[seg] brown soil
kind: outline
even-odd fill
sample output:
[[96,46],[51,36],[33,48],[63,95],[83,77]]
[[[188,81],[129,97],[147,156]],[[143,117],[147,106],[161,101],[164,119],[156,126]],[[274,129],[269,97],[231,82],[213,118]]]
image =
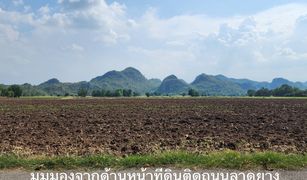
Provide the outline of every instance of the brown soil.
[[84,99],[62,100],[50,100],[0,99],[0,152],[60,155],[67,154],[76,154],[80,155],[96,153],[108,153],[122,155],[140,153],[147,153],[166,150],[210,151],[228,149],[243,151],[273,150],[274,151],[307,153],[307,100],[273,99],[208,99]]

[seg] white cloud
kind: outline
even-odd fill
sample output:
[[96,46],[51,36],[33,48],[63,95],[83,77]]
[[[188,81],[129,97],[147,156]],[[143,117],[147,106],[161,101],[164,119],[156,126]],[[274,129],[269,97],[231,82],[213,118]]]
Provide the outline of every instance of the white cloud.
[[91,38],[94,42],[98,40],[109,45],[115,44],[120,41],[129,39],[128,28],[134,25],[134,21],[126,17],[125,11],[126,7],[123,5],[115,2],[109,5],[105,1],[97,0],[62,0],[57,2],[64,8],[61,12],[57,12],[50,16],[45,18],[42,22],[46,25],[51,24],[51,25],[58,24],[68,29],[84,31],[81,29],[85,29],[85,31],[89,31],[96,36]]
[[305,14],[306,16],[307,12],[307,4],[286,4],[288,5],[283,5],[269,9],[265,11],[259,13],[254,16],[256,21],[258,22],[257,29],[260,31],[268,31],[270,30],[276,32],[284,33],[288,35],[292,33],[294,28],[295,28],[295,23],[297,19],[301,16]]
[[71,48],[73,49],[71,50],[80,51],[84,51],[84,48],[81,46],[77,44],[72,44]]
[[43,15],[49,14],[50,13],[50,9],[48,5],[46,5],[41,7],[38,9],[38,12]]
[[[244,16],[224,17],[211,17],[204,14],[181,14],[168,18],[159,17],[158,11],[151,8],[139,18],[131,18],[127,12],[127,6],[115,2],[108,5],[104,0],[58,0],[59,8],[52,8],[47,5],[40,8],[36,11],[30,10],[26,12],[8,11],[0,9],[0,46],[8,42],[10,43],[2,53],[7,57],[11,57],[10,53],[15,52],[14,47],[18,47],[18,54],[28,60],[44,69],[46,64],[57,67],[51,72],[59,72],[65,77],[66,71],[61,68],[65,63],[85,72],[77,79],[67,79],[67,81],[79,80],[88,74],[82,68],[91,66],[93,72],[101,72],[101,67],[110,67],[109,62],[130,66],[134,65],[148,71],[148,76],[155,77],[155,74],[160,74],[159,78],[163,78],[168,73],[174,73],[190,81],[199,73],[219,74],[223,73],[230,76],[254,78],[260,80],[265,80],[278,74],[278,71],[269,71],[271,69],[280,67],[280,72],[285,72],[285,76],[296,78],[294,74],[289,74],[297,69],[297,73],[302,71],[298,65],[307,67],[306,59],[307,33],[307,4],[289,4],[271,8],[265,11]],[[79,64],[76,60],[76,54],[82,54],[79,59],[83,58],[87,60],[88,64]],[[52,65],[57,60],[61,66]],[[153,70],[153,66],[158,66],[157,70]],[[158,73],[158,71],[166,71],[163,73]],[[27,32],[23,28],[27,26]],[[291,70],[287,69],[286,63]]]
[[69,46],[65,48],[62,49],[65,50],[69,50],[77,52],[83,52],[84,51],[84,47],[81,46],[81,45],[74,43]]
[[155,9],[149,9],[140,21],[141,26],[152,38],[165,39],[169,39],[177,37],[181,38],[194,37],[199,34],[204,35],[208,35],[215,32],[219,29],[220,24],[228,22],[230,24],[237,24],[241,19],[240,17],[228,18],[211,18],[205,15],[180,15],[172,17],[168,19],[162,19],[158,17]]

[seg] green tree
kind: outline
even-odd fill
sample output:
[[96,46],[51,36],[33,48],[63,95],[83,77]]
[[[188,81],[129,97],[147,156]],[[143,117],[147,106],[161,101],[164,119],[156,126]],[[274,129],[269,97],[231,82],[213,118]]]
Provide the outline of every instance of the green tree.
[[255,96],[256,92],[256,90],[251,90],[251,89],[247,91],[247,95],[251,97]]
[[5,88],[3,88],[1,92],[1,96],[8,96],[8,90]]
[[92,96],[95,97],[101,97],[102,95],[101,96],[101,91],[99,90],[95,90],[93,91],[92,92]]
[[82,89],[79,89],[78,94],[78,96],[82,97],[86,97],[88,93],[88,90],[84,88],[80,88]]
[[123,92],[123,96],[127,97],[131,97],[133,94],[132,95],[132,90],[130,89],[124,89]]
[[261,96],[265,97],[272,96],[272,91],[268,90],[270,89],[264,88],[259,89],[257,92],[256,90],[255,96]]
[[[14,97],[18,97],[22,96],[22,90],[20,86],[16,85],[11,85],[13,86],[9,86],[8,90],[9,92],[12,91],[14,95],[13,96]],[[11,93],[7,96],[11,97],[12,93]]]
[[286,84],[285,84],[281,86],[280,87],[273,90],[273,95],[276,96],[298,96],[302,95],[302,91],[300,89],[293,87],[290,86]]
[[105,97],[106,95],[106,91],[103,89],[100,91],[101,97]]
[[189,89],[188,94],[189,95],[193,97],[195,97],[199,96],[199,92],[197,90],[193,89]]
[[8,90],[7,93],[6,97],[7,96],[8,97],[15,97],[15,95],[13,91],[12,90]]
[[123,96],[123,89],[117,89],[116,91],[115,89],[114,95],[115,97],[119,97]]
[[105,94],[106,97],[112,97],[113,95],[113,93],[109,90],[107,90]]
[[202,93],[201,96],[208,96],[208,94],[206,93]]
[[4,96],[2,95],[4,91],[4,87],[0,86],[0,96]]
[[148,92],[145,93],[146,97],[150,97],[151,94]]

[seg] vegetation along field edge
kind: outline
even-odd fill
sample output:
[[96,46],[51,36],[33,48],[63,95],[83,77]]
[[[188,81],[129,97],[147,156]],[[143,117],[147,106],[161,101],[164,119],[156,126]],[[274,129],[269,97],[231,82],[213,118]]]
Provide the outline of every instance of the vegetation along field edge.
[[307,156],[304,154],[289,154],[274,152],[261,152],[247,153],[232,151],[226,151],[206,153],[190,153],[182,151],[169,151],[159,153],[143,155],[130,155],[122,157],[111,155],[101,155],[75,156],[25,156],[13,154],[4,154],[0,155],[0,169],[8,169],[21,168],[29,170],[37,170],[86,169],[115,168],[115,169],[126,168],[153,167],[186,167],[213,169],[217,168],[245,170],[250,169],[260,169],[269,170],[274,169],[295,170],[307,168]]

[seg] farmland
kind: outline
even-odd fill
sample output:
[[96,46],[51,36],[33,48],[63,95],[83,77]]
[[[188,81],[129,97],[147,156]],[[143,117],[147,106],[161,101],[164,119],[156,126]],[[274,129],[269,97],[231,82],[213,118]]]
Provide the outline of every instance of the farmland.
[[307,106],[307,101],[303,99],[267,99],[213,98],[153,99],[128,99],[70,99],[66,100],[54,99],[0,99],[0,152],[5,153],[19,153],[33,155],[68,155],[110,154],[122,156],[134,154],[146,154],[170,150],[180,150],[192,152],[204,152],[219,151],[227,149],[246,152],[269,151],[288,153],[307,153],[307,132],[306,128]]

